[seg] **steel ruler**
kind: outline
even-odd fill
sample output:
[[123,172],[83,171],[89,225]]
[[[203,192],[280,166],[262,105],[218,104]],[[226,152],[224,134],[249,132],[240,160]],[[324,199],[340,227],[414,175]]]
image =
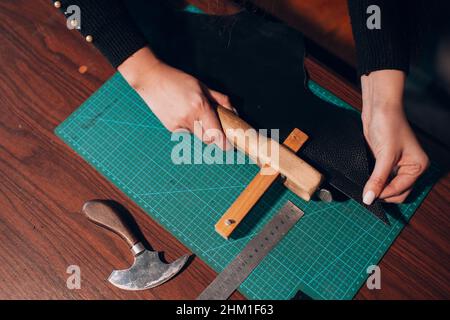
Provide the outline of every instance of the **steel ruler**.
[[196,300],[225,300],[232,294],[251,273],[265,257],[289,231],[304,214],[302,210],[295,206],[292,202],[288,201],[277,213],[271,221],[266,224],[257,236],[253,238],[235,258],[216,278],[200,295]]

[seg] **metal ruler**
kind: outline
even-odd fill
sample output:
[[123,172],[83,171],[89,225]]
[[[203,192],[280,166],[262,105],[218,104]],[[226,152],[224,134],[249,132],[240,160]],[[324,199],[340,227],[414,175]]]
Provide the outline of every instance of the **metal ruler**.
[[216,278],[200,295],[196,300],[226,300],[241,284],[251,273],[264,258],[289,231],[304,214],[302,210],[295,206],[292,202],[288,201],[278,212],[270,222],[266,224],[260,233],[249,242],[246,246],[235,258]]

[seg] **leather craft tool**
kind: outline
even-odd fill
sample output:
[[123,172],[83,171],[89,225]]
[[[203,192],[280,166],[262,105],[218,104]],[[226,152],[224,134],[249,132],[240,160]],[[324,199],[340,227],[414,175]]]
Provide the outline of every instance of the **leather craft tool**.
[[266,256],[289,231],[304,214],[301,210],[292,203],[289,200],[279,211],[270,222],[266,224],[260,233],[252,239],[238,255],[234,259],[199,296],[196,300],[225,300],[234,292]]
[[99,200],[93,200],[85,203],[82,209],[83,212],[90,221],[102,227],[112,231],[124,239],[130,247],[134,257],[134,263],[130,268],[123,270],[114,270],[108,278],[109,282],[119,288],[132,291],[149,289],[158,286],[174,277],[184,266],[190,256],[186,255],[169,264],[164,263],[160,260],[158,252],[147,250],[139,239],[133,234],[127,222],[131,218],[123,212],[120,212],[112,207],[108,202]]
[[[323,187],[324,178],[322,174],[295,154],[307,140],[308,136],[299,129],[294,129],[285,141],[281,144],[258,133],[248,124],[231,111],[219,105],[217,111],[220,121],[229,141],[238,149],[246,154],[265,170],[270,166],[273,170],[269,175],[261,171],[251,182],[216,224],[215,229],[221,236],[227,239],[265,192],[280,175],[283,177],[285,186],[305,201],[310,201],[315,193],[322,201],[332,202],[332,193]],[[384,222],[389,222],[384,212],[378,205],[366,207]],[[338,186],[329,183],[348,196],[347,188],[343,188],[342,184]],[[270,154],[274,150],[279,150],[274,154]],[[250,134],[255,131],[254,135]]]

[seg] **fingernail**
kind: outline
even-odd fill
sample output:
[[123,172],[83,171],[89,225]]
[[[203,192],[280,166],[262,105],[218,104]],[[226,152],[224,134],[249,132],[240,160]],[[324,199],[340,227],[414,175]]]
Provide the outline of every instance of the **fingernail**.
[[232,108],[233,111],[237,116],[238,114],[237,108],[236,110],[233,106]]
[[375,199],[375,193],[371,190],[370,190],[366,192],[363,197],[363,203],[367,205],[371,205]]

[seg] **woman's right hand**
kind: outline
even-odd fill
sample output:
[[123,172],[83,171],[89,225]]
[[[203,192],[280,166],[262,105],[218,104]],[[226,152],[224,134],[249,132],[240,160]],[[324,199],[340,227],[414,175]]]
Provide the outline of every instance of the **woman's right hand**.
[[[231,110],[236,111],[232,107],[227,96],[223,94],[205,87],[199,80],[158,60],[149,48],[142,48],[124,62],[118,69],[123,76],[138,93],[166,128],[172,132],[186,130],[197,135],[197,137],[207,144],[214,143],[223,149],[227,150],[232,147],[226,138],[216,113],[210,103],[219,104]],[[198,129],[194,130],[194,124],[201,124],[201,135]]]

